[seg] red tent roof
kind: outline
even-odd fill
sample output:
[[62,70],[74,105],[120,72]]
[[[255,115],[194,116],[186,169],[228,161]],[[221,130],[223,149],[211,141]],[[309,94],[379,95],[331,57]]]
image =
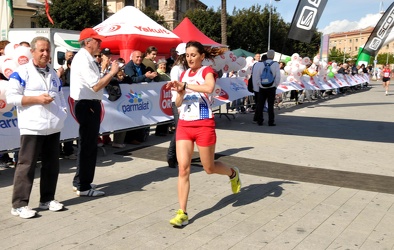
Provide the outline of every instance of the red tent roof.
[[173,33],[180,37],[182,41],[187,43],[191,40],[194,40],[199,42],[204,45],[208,46],[212,46],[227,47],[227,46],[216,42],[208,37],[203,33],[186,17],[182,20],[182,21],[173,31]]

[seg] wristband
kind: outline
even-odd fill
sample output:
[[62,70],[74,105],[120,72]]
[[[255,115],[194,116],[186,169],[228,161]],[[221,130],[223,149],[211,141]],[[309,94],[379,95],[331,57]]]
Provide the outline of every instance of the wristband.
[[187,86],[187,84],[188,83],[184,82],[183,90],[185,90]]

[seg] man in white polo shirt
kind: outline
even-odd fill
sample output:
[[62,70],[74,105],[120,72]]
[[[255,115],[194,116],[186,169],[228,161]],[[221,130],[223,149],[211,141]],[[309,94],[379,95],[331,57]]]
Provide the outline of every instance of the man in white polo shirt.
[[101,42],[104,37],[99,35],[96,31],[91,28],[87,28],[81,31],[79,40],[81,48],[74,58],[72,64],[70,92],[70,97],[75,100],[75,116],[79,124],[79,142],[77,164],[77,170],[73,182],[73,186],[74,190],[78,196],[101,196],[106,193],[95,189],[96,185],[92,184],[94,177],[97,153],[97,139],[99,134],[101,111],[101,102],[103,95],[103,89],[117,73],[119,69],[118,63],[114,60],[111,64],[111,68],[110,72],[101,78],[99,69],[93,56],[100,53],[100,48]]

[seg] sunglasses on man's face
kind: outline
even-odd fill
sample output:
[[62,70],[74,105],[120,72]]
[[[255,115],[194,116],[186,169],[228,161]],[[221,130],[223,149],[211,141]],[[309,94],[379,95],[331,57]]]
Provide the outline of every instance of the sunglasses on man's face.
[[98,58],[96,57],[101,58],[101,55],[94,55],[94,57],[95,57]]

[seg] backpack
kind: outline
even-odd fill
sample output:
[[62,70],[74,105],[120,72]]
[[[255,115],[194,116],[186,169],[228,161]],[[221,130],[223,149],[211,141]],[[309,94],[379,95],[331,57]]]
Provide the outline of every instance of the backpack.
[[[249,92],[254,93],[255,93],[253,87],[253,77],[251,73],[249,80],[248,78],[247,88]],[[253,73],[254,66],[253,64],[252,71]]]
[[248,80],[247,88],[249,92],[254,93],[253,84],[252,76],[250,76],[250,78]]
[[264,68],[261,75],[261,87],[270,87],[273,85],[275,77],[273,75],[270,66],[275,62],[273,61],[270,63],[264,62],[265,67]]

